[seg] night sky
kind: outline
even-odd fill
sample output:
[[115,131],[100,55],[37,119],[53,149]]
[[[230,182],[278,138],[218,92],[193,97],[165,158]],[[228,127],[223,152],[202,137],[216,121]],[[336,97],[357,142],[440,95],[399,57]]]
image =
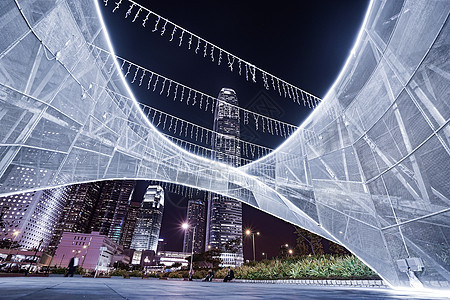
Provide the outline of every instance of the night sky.
[[[284,1],[223,1],[141,0],[137,2],[193,33],[272,74],[321,98],[325,95],[339,73],[354,43],[368,6],[369,0],[338,1],[334,0]],[[227,68],[225,55],[220,66],[212,62],[209,55],[205,58],[202,51],[196,54],[186,46],[178,47],[179,39],[169,42],[171,29],[163,37],[157,32],[153,34],[154,22],[149,22],[145,28],[138,21],[132,23],[132,17],[124,18],[130,2],[124,0],[120,8],[112,14],[114,0],[102,10],[116,54],[160,74],[215,97],[223,86],[235,89],[241,106],[298,126],[311,113],[311,109],[300,106],[288,98],[280,97],[276,91],[266,91],[260,79],[255,83],[248,81],[236,71],[232,72]],[[281,244],[295,244],[294,226],[277,219],[244,204],[243,215],[244,228],[251,227],[262,234],[256,239],[257,259],[261,258],[261,252],[268,252],[269,257],[277,255]],[[213,120],[212,114],[166,97],[143,86],[131,85],[134,94],[139,101],[161,110],[206,127],[212,128]],[[166,204],[161,235],[167,242],[166,250],[182,250],[183,233],[178,227],[185,217],[187,200],[175,194],[166,193]],[[242,139],[273,148],[282,143],[283,139],[263,134],[252,127],[241,125]],[[252,259],[251,240],[244,240],[244,259]],[[135,197],[140,198],[145,183],[139,183]]]

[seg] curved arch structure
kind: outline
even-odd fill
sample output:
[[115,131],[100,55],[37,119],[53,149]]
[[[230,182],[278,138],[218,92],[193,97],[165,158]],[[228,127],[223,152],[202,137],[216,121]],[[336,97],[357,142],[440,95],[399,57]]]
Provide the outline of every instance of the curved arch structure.
[[[114,59],[90,45],[113,51],[96,1],[88,0],[11,0],[0,2],[0,195],[97,180],[128,178],[168,181],[211,191],[232,197],[342,244],[367,263],[393,286],[409,285],[407,274],[400,271],[397,261],[411,257],[421,258],[426,269],[415,274],[426,287],[448,286],[450,275],[450,149],[449,103],[450,79],[448,54],[450,37],[448,19],[450,2],[435,0],[395,1],[373,0],[355,46],[341,74],[320,105],[292,136],[273,153],[248,165],[236,168],[193,155],[172,144],[151,125],[137,105]],[[20,172],[27,172],[30,180],[25,183],[17,179]],[[130,96],[120,98],[114,92]]]

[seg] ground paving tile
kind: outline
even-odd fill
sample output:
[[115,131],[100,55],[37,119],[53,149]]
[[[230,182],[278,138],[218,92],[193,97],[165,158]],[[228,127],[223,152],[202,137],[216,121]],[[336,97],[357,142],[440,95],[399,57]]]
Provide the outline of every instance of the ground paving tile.
[[65,300],[78,299],[93,299],[97,300],[104,299],[230,299],[446,299],[441,295],[434,295],[428,292],[414,293],[407,291],[397,291],[390,289],[318,286],[285,284],[203,282],[197,282],[149,279],[95,278],[82,278],[78,277],[70,278],[60,277],[38,278],[27,277],[17,278],[7,278],[0,278],[0,299],[61,299]]

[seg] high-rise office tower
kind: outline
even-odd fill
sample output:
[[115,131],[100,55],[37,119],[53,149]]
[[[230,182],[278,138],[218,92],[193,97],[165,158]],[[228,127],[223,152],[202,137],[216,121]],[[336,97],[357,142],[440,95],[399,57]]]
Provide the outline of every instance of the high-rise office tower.
[[101,235],[105,235],[107,236],[117,243],[120,243],[123,231],[122,232],[130,201],[130,200],[135,184],[135,180],[116,180],[112,181],[106,181],[102,183],[102,187],[91,227],[91,231],[98,231]]
[[141,206],[141,202],[138,202],[132,201],[129,206],[123,229],[123,232],[120,244],[122,245],[124,249],[130,249],[132,240]]
[[187,213],[186,222],[190,225],[191,229],[195,226],[195,236],[193,230],[187,230],[184,235],[183,252],[192,252],[192,243],[194,240],[194,253],[201,253],[205,251],[205,240],[206,218],[206,202],[202,199],[192,199],[188,201]]
[[93,182],[73,185],[70,190],[69,196],[62,215],[52,238],[50,248],[57,248],[63,232],[91,233],[93,231],[98,231],[103,235],[107,236],[119,244],[122,238],[124,223],[126,217],[130,199],[134,186],[135,182],[128,180],[116,180],[114,181]]
[[71,186],[68,194],[68,198],[65,204],[63,213],[57,225],[51,241],[50,248],[55,249],[59,243],[63,232],[86,233],[90,233],[95,210],[97,206],[103,184],[103,182],[92,182],[88,183],[78,184]]
[[152,250],[156,252],[158,243],[161,226],[164,207],[164,189],[160,186],[151,185],[147,189],[140,209],[135,228],[131,245],[131,248],[139,251],[146,250]]
[[[12,195],[0,198],[0,209],[2,212],[2,223],[3,225],[1,238],[10,239],[15,241],[24,249],[47,249],[50,243],[57,224],[63,211],[64,206],[67,198],[69,188],[65,187],[50,189]],[[22,175],[26,178],[29,174],[23,171]]]
[[[205,249],[217,248],[222,250],[222,260],[224,266],[233,266],[242,264],[243,260],[243,256],[242,247],[237,248],[235,253],[227,253],[224,247],[225,243],[238,239],[242,245],[242,205],[239,201],[225,197],[216,194],[210,193],[208,197],[207,228]],[[237,139],[235,139],[240,137],[240,119],[238,107],[238,100],[235,91],[227,88],[222,88],[219,94],[215,110],[213,130],[214,129],[213,147],[213,159],[235,166],[239,166],[240,162],[241,149]]]

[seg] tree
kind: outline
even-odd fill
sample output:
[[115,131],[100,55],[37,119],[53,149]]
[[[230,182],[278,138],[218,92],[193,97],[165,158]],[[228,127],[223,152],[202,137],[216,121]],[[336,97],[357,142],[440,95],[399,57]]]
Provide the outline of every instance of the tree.
[[16,241],[12,241],[11,239],[1,239],[0,242],[0,249],[9,249],[9,248],[13,249],[20,248],[20,244]]
[[331,254],[335,254],[340,255],[349,254],[350,252],[344,247],[336,243],[330,241],[329,249],[329,253]]
[[324,254],[323,243],[323,238],[308,231],[300,228],[296,228],[295,232],[298,236],[297,240],[296,251],[299,255],[304,255],[313,254],[311,255],[320,254]]
[[[210,250],[200,254],[194,254],[193,258],[194,268],[195,266],[204,265],[209,265],[209,268],[218,268],[222,261],[221,262],[220,256],[222,252],[220,249],[212,249]],[[190,262],[191,256],[184,258]]]
[[114,268],[123,270],[127,270],[131,267],[129,265],[124,263],[125,262],[119,261],[118,261],[113,264],[113,266]]

